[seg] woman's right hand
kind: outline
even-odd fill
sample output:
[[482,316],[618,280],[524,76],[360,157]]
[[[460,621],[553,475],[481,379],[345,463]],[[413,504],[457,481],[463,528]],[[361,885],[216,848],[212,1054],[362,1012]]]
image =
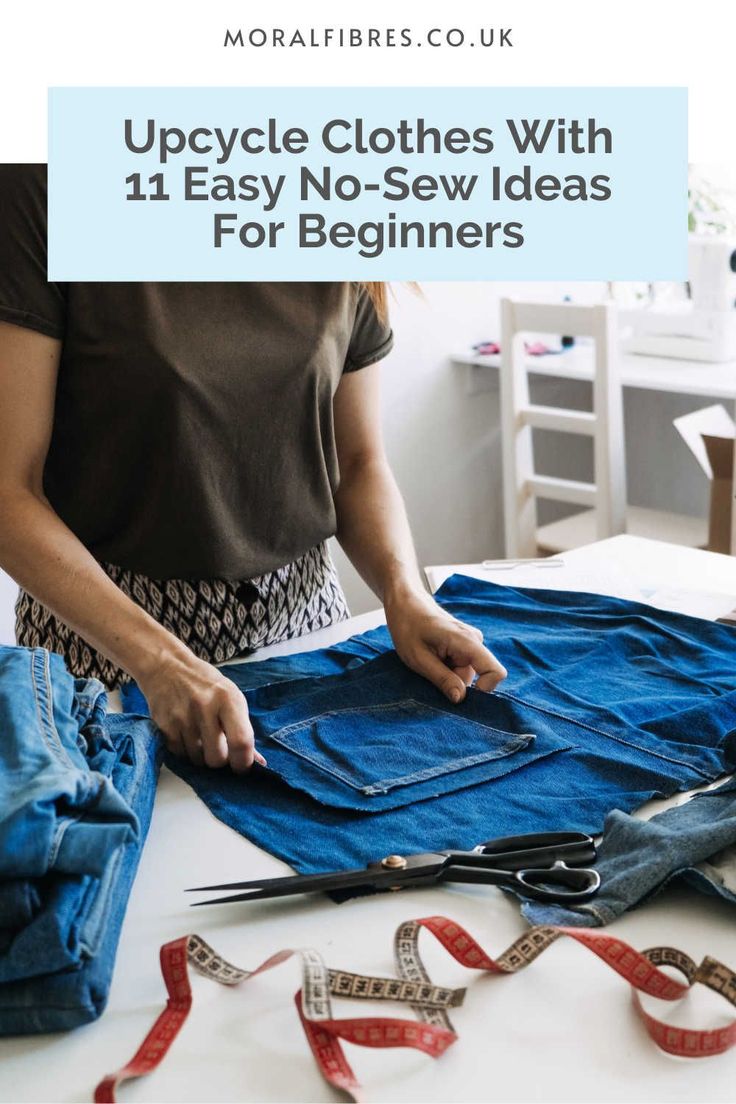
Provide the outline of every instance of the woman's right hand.
[[176,755],[189,758],[196,765],[220,768],[228,764],[236,772],[246,772],[255,761],[265,766],[265,759],[256,749],[245,697],[235,684],[224,676],[212,665],[196,657],[183,645],[164,657],[151,670],[136,676],[136,680],[147,701],[152,718],[162,733],[168,750]]

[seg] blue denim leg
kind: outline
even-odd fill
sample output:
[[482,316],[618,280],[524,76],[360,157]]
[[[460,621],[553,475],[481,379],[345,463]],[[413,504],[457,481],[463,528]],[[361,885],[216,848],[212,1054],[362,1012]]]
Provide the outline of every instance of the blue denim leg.
[[[0,868],[0,877],[38,877],[53,871],[66,874],[100,874],[113,853],[136,835],[138,825],[128,805],[122,800],[107,775],[86,760],[86,744],[79,730],[95,712],[95,700],[101,699],[104,710],[104,690],[98,681],[82,687],[68,674],[60,657],[41,649],[0,647]],[[103,748],[97,748],[97,758],[105,759]]]
[[33,882],[23,879],[8,879],[0,883],[0,954],[7,950],[13,937],[29,923],[39,910],[41,898],[37,887]]
[[[8,947],[8,957],[25,965],[18,966],[23,979],[0,985],[0,1035],[29,1034],[68,1030],[95,1019],[105,1010],[123,918],[151,817],[160,762],[160,745],[151,720],[128,715],[109,715],[104,722],[106,741],[115,750],[109,781],[136,816],[139,834],[117,850],[100,877],[54,877],[39,882],[39,900],[31,921]],[[76,894],[77,900],[73,917],[65,907]]]
[[151,811],[160,755],[156,733],[149,718],[107,717],[105,689],[96,680],[75,680],[65,669],[60,658],[41,649],[0,648],[0,797],[0,1034],[55,1030],[75,1026],[99,1014],[106,999],[120,926]]
[[139,827],[135,812],[117,790],[110,776],[118,757],[105,727],[106,694],[97,680],[74,680],[57,657],[41,649],[0,648],[0,709],[4,723],[0,754],[0,787],[5,791],[0,821],[2,856],[0,890],[5,907],[0,912],[0,982],[14,981],[79,964],[80,938],[101,881],[107,875],[124,847],[138,839]]

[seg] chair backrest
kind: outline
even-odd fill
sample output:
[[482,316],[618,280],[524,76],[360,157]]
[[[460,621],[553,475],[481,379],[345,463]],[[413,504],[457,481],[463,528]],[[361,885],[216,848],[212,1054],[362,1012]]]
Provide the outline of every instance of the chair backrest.
[[[536,556],[537,497],[546,498],[592,507],[596,510],[596,534],[599,540],[625,531],[626,504],[622,398],[617,359],[618,338],[614,305],[606,304],[592,305],[533,303],[503,299],[501,305],[501,407],[506,553],[509,557]],[[552,333],[593,338],[593,412],[587,413],[530,404],[524,334]],[[534,428],[588,435],[594,440],[595,483],[556,478],[535,473],[531,435]]]

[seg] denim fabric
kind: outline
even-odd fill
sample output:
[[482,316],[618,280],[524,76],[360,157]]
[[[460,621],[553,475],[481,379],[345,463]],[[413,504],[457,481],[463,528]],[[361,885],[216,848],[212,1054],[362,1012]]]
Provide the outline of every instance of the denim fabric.
[[497,778],[572,746],[573,734],[545,715],[532,716],[512,701],[471,689],[461,706],[453,706],[427,680],[407,669],[393,651],[343,674],[264,687],[250,696],[251,718],[259,746],[268,760],[269,769],[289,784],[329,806],[373,813],[406,805]]
[[109,769],[114,755],[102,727],[106,705],[105,691],[99,682],[72,679],[59,657],[42,649],[0,647],[0,723],[3,769],[0,773],[0,877],[38,877],[49,872],[101,874],[113,852],[136,836],[137,820],[111,783]]
[[[601,890],[592,901],[573,908],[530,902],[524,904],[522,911],[531,923],[582,926],[606,925],[628,909],[644,902],[675,879],[683,880],[698,889],[736,904],[736,889],[730,888],[720,869],[728,859],[736,875],[736,780],[732,779],[715,789],[697,795],[684,804],[665,811],[647,821],[638,820],[616,810],[607,817],[596,866],[601,876]],[[736,887],[736,876],[730,886]]]
[[[610,810],[632,811],[651,797],[670,794],[716,778],[736,764],[736,638],[730,628],[617,599],[577,593],[513,589],[454,575],[436,595],[447,611],[477,626],[510,673],[504,688],[491,695],[472,693],[457,707],[399,663],[384,627],[328,649],[222,669],[246,693],[259,744],[269,763],[242,777],[169,759],[170,767],[189,783],[222,821],[304,872],[358,866],[392,852],[470,846],[492,836],[539,830],[568,829],[599,833]],[[405,700],[418,701],[423,725],[407,724]],[[477,760],[483,743],[476,724],[497,730],[484,740],[488,756]],[[142,709],[146,703],[131,689],[126,701]],[[379,706],[394,708],[380,724]],[[419,748],[412,747],[424,725]]]
[[160,757],[157,737],[149,719],[130,716],[106,716],[106,695],[96,680],[74,680],[58,657],[40,649],[0,648],[0,795],[0,1034],[23,1034],[68,1029],[98,1017],[107,998],[122,919],[151,814]]

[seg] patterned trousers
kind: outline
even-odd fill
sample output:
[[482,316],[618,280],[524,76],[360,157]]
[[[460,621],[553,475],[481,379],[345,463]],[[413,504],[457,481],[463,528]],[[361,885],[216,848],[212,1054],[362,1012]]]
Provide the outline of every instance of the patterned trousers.
[[[123,592],[186,645],[200,658],[217,665],[261,647],[332,625],[350,616],[346,600],[325,542],[284,567],[249,580],[156,580],[105,562],[100,565]],[[128,674],[92,647],[36,599],[21,588],[15,609],[17,644],[28,647],[42,647],[62,655],[69,670],[77,677],[98,678],[109,690],[131,680]]]

